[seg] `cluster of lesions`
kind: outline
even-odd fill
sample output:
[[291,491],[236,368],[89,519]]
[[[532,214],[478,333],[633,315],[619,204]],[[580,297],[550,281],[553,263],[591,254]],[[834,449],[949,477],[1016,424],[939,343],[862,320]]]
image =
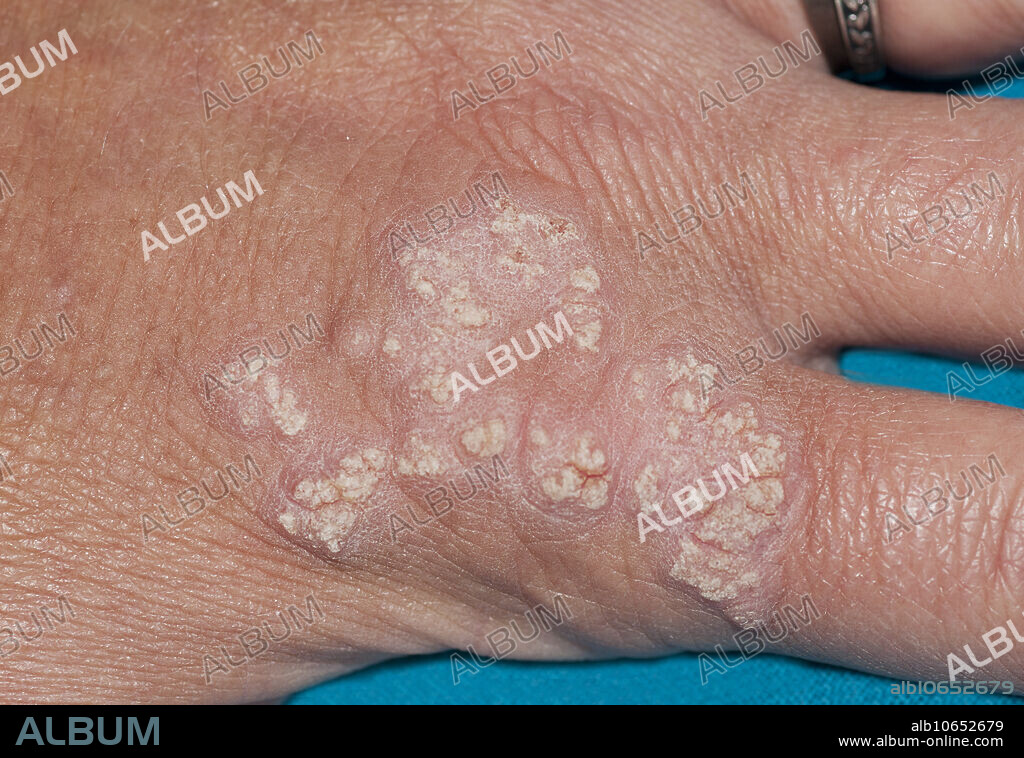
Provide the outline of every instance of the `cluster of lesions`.
[[[394,305],[380,337],[380,353],[392,374],[397,374],[408,400],[450,410],[459,397],[453,393],[452,371],[460,371],[476,384],[488,383],[493,373],[484,355],[501,344],[510,348],[509,357],[518,364],[533,359],[548,346],[538,328],[541,322],[556,329],[556,317],[568,322],[572,348],[592,355],[600,352],[607,307],[601,292],[602,282],[592,254],[572,221],[551,213],[527,211],[505,196],[490,213],[471,218],[443,237],[410,250],[396,262]],[[477,375],[468,374],[468,363],[472,362]]]
[[562,518],[575,518],[601,512],[609,506],[612,486],[612,454],[601,431],[584,420],[577,420],[568,424],[562,423],[554,413],[538,413],[528,422],[524,447],[524,468],[529,472],[524,481],[525,502],[544,515]]
[[304,396],[299,386],[276,367],[270,366],[250,375],[240,371],[238,377],[230,376],[226,369],[214,387],[207,385],[206,390],[209,401],[245,435],[269,434],[282,441],[296,441],[307,435],[311,428],[312,416],[308,398]]
[[[523,427],[524,402],[502,404],[508,389],[523,395],[523,380],[502,379],[501,369],[517,368],[546,351],[564,351],[566,371],[588,371],[597,376],[600,361],[607,357],[605,323],[609,310],[606,284],[599,273],[597,259],[572,221],[554,214],[526,210],[504,197],[487,221],[445,238],[443,250],[435,242],[402,259],[403,293],[415,306],[408,309],[406,324],[396,323],[383,336],[382,352],[406,371],[410,413],[442,411],[441,421],[435,421],[430,435],[418,431],[415,446],[425,445],[420,467],[413,464],[414,456],[398,472],[405,476],[445,477],[456,461],[507,453],[510,439],[516,439],[516,468],[525,474],[526,500],[545,514],[557,516],[599,512],[609,505],[611,494],[611,460],[599,429],[585,424],[571,433],[552,418]],[[451,372],[460,370],[478,388],[460,397]],[[494,349],[507,350],[499,365],[488,362]],[[495,405],[509,411],[503,415],[492,413]],[[496,377],[502,383],[487,387]]]
[[499,456],[505,458],[514,446],[513,437],[520,423],[512,409],[500,407],[471,410],[441,426],[434,425],[400,432],[396,435],[395,445],[397,450],[395,471],[398,476],[407,480],[419,480],[422,485],[439,482],[452,475]]
[[638,368],[630,376],[629,388],[636,401],[650,403],[644,420],[648,454],[639,464],[631,484],[641,541],[670,539],[674,555],[670,576],[696,589],[705,598],[712,601],[730,601],[763,582],[763,544],[779,527],[784,495],[783,479],[786,456],[780,435],[764,429],[751,402],[713,402],[706,388],[715,375],[715,367],[687,354]]
[[[557,425],[523,431],[523,381],[505,378],[455,402],[452,373],[459,370],[473,378],[485,378],[485,356],[499,344],[509,349],[503,366],[526,363],[545,349],[565,349],[590,357],[602,350],[603,284],[592,254],[586,250],[573,222],[555,215],[525,211],[506,199],[489,216],[481,212],[444,236],[405,252],[390,275],[392,304],[377,335],[374,351],[383,368],[382,386],[395,397],[394,415],[380,444],[345,446],[334,464],[320,467],[321,473],[290,484],[278,521],[285,530],[338,554],[363,519],[379,505],[385,510],[431,488],[456,480],[458,492],[476,492],[476,488],[457,483],[460,476],[481,467],[491,469],[492,460],[500,456],[502,468],[526,446],[534,449],[536,493],[555,510],[597,511],[608,505],[610,461],[596,434],[586,430],[568,436]],[[537,327],[514,333],[513,326],[541,321],[562,336],[556,345]],[[555,314],[570,325],[560,332]],[[473,361],[476,373],[466,370]]]
[[[280,524],[288,533],[325,548],[329,553],[337,554],[342,551],[351,534],[374,513],[381,514],[415,492],[421,493],[446,483],[451,493],[461,498],[477,493],[477,468],[497,457],[507,456],[514,424],[502,412],[493,413],[471,416],[453,425],[457,434],[451,436],[433,427],[416,428],[396,435],[394,441],[382,447],[348,444],[344,455],[332,465],[323,464],[319,475],[305,477],[288,484],[287,496],[277,517]],[[377,520],[384,524],[385,516]]]
[[277,519],[279,523],[288,533],[324,547],[333,554],[339,552],[353,529],[380,489],[392,464],[390,453],[379,447],[367,445],[354,447],[333,464],[321,466],[319,475],[304,477],[290,485]]

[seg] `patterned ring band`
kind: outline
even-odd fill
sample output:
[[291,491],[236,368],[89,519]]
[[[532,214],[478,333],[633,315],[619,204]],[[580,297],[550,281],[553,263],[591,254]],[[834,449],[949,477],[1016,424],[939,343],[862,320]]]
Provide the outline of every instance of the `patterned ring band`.
[[879,6],[879,0],[803,0],[813,31],[835,74],[851,69],[861,81],[878,79],[885,74],[885,61],[882,45]]

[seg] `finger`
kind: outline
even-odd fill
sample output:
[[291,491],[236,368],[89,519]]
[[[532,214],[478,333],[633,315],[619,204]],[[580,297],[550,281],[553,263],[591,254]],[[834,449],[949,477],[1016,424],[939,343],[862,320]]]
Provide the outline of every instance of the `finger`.
[[[882,0],[880,4],[881,32],[886,61],[891,69],[904,73],[931,76],[945,76],[976,71],[1009,55],[1020,55],[1024,39],[1024,0],[978,0],[968,3],[951,0]],[[802,0],[725,0],[727,4],[743,19],[779,42],[797,37],[809,24]]]
[[[847,344],[869,344],[975,355],[1021,330],[1011,304],[1024,284],[1024,269],[1017,264],[1021,246],[1022,164],[1015,147],[1023,133],[1020,124],[1021,102],[994,100],[962,111],[950,122],[948,100],[939,95],[884,92],[826,79],[816,84],[803,78],[812,91],[793,123],[769,126],[764,142],[778,147],[764,159],[765,184],[779,189],[766,198],[763,215],[774,220],[768,233],[777,238],[775,266],[765,266],[763,293],[773,323],[784,323],[808,309],[823,329]],[[794,145],[791,135],[794,130],[813,136],[807,144]]]
[[[731,154],[716,156],[718,165],[730,167],[728,179],[746,174],[759,190],[734,225],[704,223],[694,238],[724,252],[736,243],[729,235],[751,237],[761,251],[751,273],[769,324],[797,323],[809,311],[825,336],[820,345],[869,344],[976,356],[1020,331],[1013,311],[1004,307],[1020,290],[1022,271],[1016,264],[1022,199],[1018,154],[1021,103],[1010,101],[955,100],[939,95],[897,93],[856,86],[802,66],[772,80],[755,54],[747,54],[758,70],[752,80],[768,84],[758,90],[761,113],[785,113],[784,118],[754,118],[748,101],[714,110],[707,120],[718,129],[736,132],[762,146],[756,154],[740,158]],[[716,207],[714,182],[704,175],[694,193],[710,208]]]
[[[605,517],[568,514],[526,540],[534,568],[517,574],[523,586],[542,578],[546,589],[572,598],[573,622],[559,631],[583,649],[648,651],[680,646],[708,650],[745,643],[749,655],[760,641],[777,640],[771,650],[894,676],[933,681],[949,677],[949,654],[957,655],[956,677],[1008,681],[1024,688],[1024,645],[1017,644],[1013,628],[1024,634],[1019,598],[1024,588],[1024,520],[1019,497],[1022,473],[1013,466],[1024,446],[1024,432],[1005,433],[1019,417],[1015,411],[965,402],[949,411],[943,400],[908,391],[856,386],[813,371],[778,364],[735,386],[717,388],[710,403],[688,402],[706,365],[691,365],[684,352],[647,349],[613,385],[609,428],[624,434],[624,445],[607,444],[610,509]],[[570,434],[585,418],[563,408],[559,428]],[[509,533],[538,520],[526,510],[510,516]],[[527,482],[536,472],[512,462],[515,479]],[[518,500],[539,504],[527,487]],[[787,606],[807,619],[795,625]]]
[[886,4],[883,0],[883,41],[889,66],[900,71],[934,76],[959,74],[975,71],[1008,55],[1019,55],[1024,41],[1024,3],[1017,0],[983,0],[967,3],[945,0],[900,0]]
[[958,679],[1010,680],[1024,687],[1024,618],[1020,602],[1024,589],[1024,512],[1020,495],[1024,474],[1017,465],[1024,446],[1018,411],[972,403],[951,406],[942,399],[908,391],[851,385],[839,379],[799,369],[790,370],[796,417],[810,420],[804,464],[820,477],[782,560],[782,584],[810,596],[820,616],[804,634],[794,636],[791,649],[799,655],[853,666],[895,676],[941,680],[949,678],[951,663]]

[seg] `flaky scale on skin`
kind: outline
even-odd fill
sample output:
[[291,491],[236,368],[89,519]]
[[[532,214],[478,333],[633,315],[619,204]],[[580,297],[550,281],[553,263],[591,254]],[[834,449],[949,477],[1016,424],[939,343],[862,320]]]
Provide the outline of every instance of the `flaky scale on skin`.
[[[328,557],[340,556],[372,510],[399,508],[403,494],[409,499],[421,496],[424,489],[500,455],[503,461],[515,457],[528,400],[518,393],[538,366],[550,372],[559,367],[580,373],[582,364],[599,365],[605,354],[600,321],[610,310],[600,277],[598,256],[581,239],[575,222],[556,214],[524,210],[505,199],[498,209],[479,213],[446,238],[435,240],[388,266],[393,305],[379,323],[355,317],[333,321],[330,330],[336,337],[333,353],[354,358],[372,369],[384,365],[384,390],[394,390],[376,438],[363,438],[360,450],[322,441],[332,433],[330,414],[319,413],[320,394],[285,371],[255,378],[242,406],[223,404],[218,410],[244,434],[268,426],[300,452],[324,446],[323,457],[284,453],[283,490],[277,494],[270,514],[277,529]],[[570,330],[552,346],[572,354],[559,360],[541,358],[531,367],[523,360],[517,377],[509,378],[454,407],[450,381],[453,354],[475,359],[497,339],[515,340],[514,327],[525,322],[527,334],[538,320],[559,327],[551,313],[563,308],[581,321],[579,336]],[[346,497],[345,477],[367,473],[351,462],[365,460],[369,450],[379,451],[388,462],[372,475],[375,486],[359,497]],[[608,498],[601,472],[587,472],[580,491],[590,507],[600,507]],[[336,468],[346,460],[353,464],[344,471]],[[589,448],[575,451],[582,461]],[[520,275],[532,278],[521,287]]]
[[296,439],[306,431],[310,423],[310,414],[300,390],[291,381],[282,378],[281,372],[277,368],[268,367],[255,376],[248,376],[215,399],[217,411],[221,416],[228,415],[243,434],[252,435],[259,433],[282,436],[289,439]]
[[375,519],[382,503],[397,497],[392,485],[394,461],[389,452],[369,438],[348,436],[330,440],[315,450],[289,458],[279,476],[277,485],[261,508],[265,520],[284,537],[328,560],[342,557],[352,552],[354,539],[366,543],[364,527]]
[[325,466],[325,476],[303,478],[282,501],[283,507],[276,519],[287,533],[312,542],[321,543],[330,553],[338,553],[370,500],[375,495],[382,480],[387,476],[390,461],[386,452],[378,447],[353,447],[353,452],[343,455],[334,466]]
[[528,522],[547,537],[558,539],[567,529],[572,530],[577,538],[586,533],[611,512],[617,473],[622,456],[621,442],[616,434],[614,417],[602,400],[596,404],[578,403],[571,410],[558,390],[549,388],[536,391],[521,428],[517,456],[510,462],[522,489],[522,500]]
[[467,429],[463,431],[459,439],[463,449],[471,456],[489,458],[494,455],[500,455],[505,449],[508,443],[508,428],[504,419],[500,416],[494,416],[484,421],[472,421]]
[[[493,392],[492,381],[515,381],[488,368],[486,353],[501,344],[510,347],[505,367],[514,363],[519,381],[537,357],[537,323],[552,324],[557,313],[574,320],[570,349],[574,355],[585,352],[600,360],[606,337],[602,329],[611,303],[601,288],[599,256],[580,233],[577,223],[558,214],[521,207],[516,201],[503,196],[495,208],[481,207],[444,236],[405,250],[389,271],[392,300],[378,349],[386,365],[385,384],[396,395],[396,401],[419,415],[449,415],[463,398],[453,387],[453,372],[466,373],[481,391]],[[573,364],[572,356],[562,356],[562,362]]]
[[[701,361],[686,348],[673,348],[635,365],[624,373],[626,391],[635,401],[644,403],[631,470],[624,476],[623,497],[631,504],[638,549],[647,551],[663,579],[689,588],[738,622],[754,621],[762,614],[774,580],[772,556],[785,540],[787,516],[786,467],[787,455],[781,434],[764,429],[751,401],[732,395],[707,398],[700,391],[701,375],[714,375],[713,361]],[[678,506],[672,494],[678,492],[685,505]]]
[[[278,328],[251,325],[243,330],[229,342],[194,362],[186,361],[186,367],[195,378],[192,384],[198,404],[217,427],[249,440],[268,439],[273,443],[300,450],[307,444],[304,439],[319,434],[317,419],[332,411],[333,405],[320,402],[313,408],[318,370],[327,341],[326,332],[320,325],[325,319],[321,314],[313,314],[316,323],[284,318]],[[298,334],[297,327],[307,329],[306,334]]]
[[407,477],[419,477],[429,480],[440,478],[457,467],[458,462],[450,442],[442,436],[427,430],[418,430],[410,434],[401,448],[397,463],[397,474]]
[[[352,355],[380,372],[371,374],[384,398],[385,420],[375,435],[328,446],[329,465],[291,465],[287,491],[279,495],[272,516],[279,531],[326,559],[341,559],[355,549],[381,549],[368,535],[385,532],[388,517],[433,488],[498,455],[510,467],[520,495],[502,506],[506,512],[528,516],[521,525],[557,539],[624,522],[635,536],[634,515],[670,507],[672,491],[707,480],[723,464],[737,465],[746,453],[757,473],[695,514],[634,546],[650,559],[665,584],[693,591],[706,601],[730,609],[741,608],[767,581],[762,565],[771,552],[785,515],[784,453],[780,436],[762,428],[753,406],[732,393],[702,394],[699,376],[715,377],[714,360],[701,360],[683,345],[625,362],[635,349],[623,343],[621,327],[609,316],[617,311],[617,281],[607,272],[576,221],[503,202],[498,209],[466,219],[447,236],[420,245],[389,265],[383,281],[386,304],[381,321],[338,328],[353,340]],[[455,403],[450,372],[482,359],[497,345],[511,345],[518,338],[514,371],[495,375]],[[558,312],[573,326],[566,338],[528,357],[530,329]],[[282,433],[303,427],[305,407],[286,399],[287,378],[268,392],[279,406],[271,416]],[[468,501],[458,507],[481,507]]]

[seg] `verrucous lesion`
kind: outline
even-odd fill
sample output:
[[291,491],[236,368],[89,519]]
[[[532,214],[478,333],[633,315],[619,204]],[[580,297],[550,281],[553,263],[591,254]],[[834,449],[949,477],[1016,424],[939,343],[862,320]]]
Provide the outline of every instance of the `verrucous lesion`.
[[[763,431],[751,405],[742,402],[736,409],[715,413],[710,422],[712,449],[718,450],[718,463],[735,463],[744,454],[749,455],[756,470],[749,480],[712,502],[705,497],[706,506],[691,518],[686,532],[679,537],[680,554],[671,570],[671,576],[695,587],[708,601],[732,601],[743,591],[755,589],[761,581],[761,564],[756,543],[760,537],[776,527],[784,495],[782,476],[786,455],[781,448],[781,437],[772,433]],[[703,486],[698,492],[705,494]]]
[[[703,598],[715,602],[729,602],[758,587],[763,580],[763,540],[779,527],[780,509],[784,502],[783,476],[786,457],[780,436],[763,429],[751,402],[711,402],[705,388],[714,377],[715,367],[686,353],[631,370],[628,386],[633,397],[652,408],[645,416],[646,432],[652,438],[649,459],[640,461],[628,492],[637,511],[647,516],[655,534],[644,534],[644,539],[670,539],[676,547],[669,576],[695,589]],[[686,510],[673,499],[673,490],[681,493],[686,486]],[[741,472],[736,470],[746,455]]]
[[279,523],[288,533],[325,546],[332,552],[338,552],[377,490],[390,464],[389,456],[385,451],[375,447],[367,447],[343,456],[331,469],[329,475],[305,478],[294,485],[284,503],[284,507],[277,517]]

